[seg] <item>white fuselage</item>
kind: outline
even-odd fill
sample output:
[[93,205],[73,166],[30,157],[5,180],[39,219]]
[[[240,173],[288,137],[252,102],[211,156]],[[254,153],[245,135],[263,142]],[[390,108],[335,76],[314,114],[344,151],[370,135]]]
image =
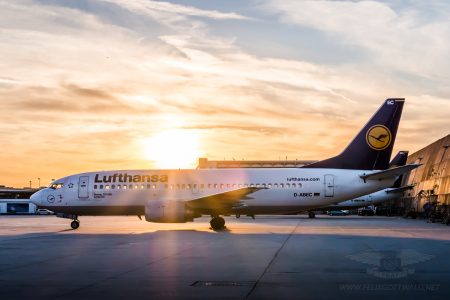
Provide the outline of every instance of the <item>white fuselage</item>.
[[358,176],[364,173],[371,173],[375,171],[358,170],[307,168],[284,168],[272,169],[212,169],[190,170],[140,170],[108,171],[84,173],[66,177],[55,181],[60,184],[60,188],[46,188],[33,195],[32,200],[37,205],[57,212],[72,213],[80,215],[115,214],[140,214],[144,212],[144,207],[148,201],[157,200],[188,201],[247,187],[261,187],[262,189],[250,194],[240,202],[243,212],[255,214],[262,213],[286,213],[322,207],[348,199],[352,199],[378,191],[392,185],[396,178],[381,180],[369,180],[365,181]]
[[330,205],[323,209],[331,210],[348,209],[354,209],[373,205],[377,205],[387,201],[394,200],[400,197],[404,192],[392,192],[388,193],[388,191],[395,190],[394,188],[390,188],[379,191],[366,195],[358,197],[354,199],[341,202]]

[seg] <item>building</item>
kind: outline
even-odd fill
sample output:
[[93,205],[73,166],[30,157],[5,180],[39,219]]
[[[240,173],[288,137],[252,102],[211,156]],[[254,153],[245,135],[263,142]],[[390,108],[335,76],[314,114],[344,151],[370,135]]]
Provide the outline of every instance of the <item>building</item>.
[[438,205],[450,205],[450,134],[445,137],[440,139],[420,150],[412,154],[408,158],[407,163],[419,163],[423,165],[412,171],[409,176],[405,177],[403,183],[406,184],[416,185],[413,189],[405,193],[400,203],[407,210],[423,211],[423,207],[426,202]]
[[2,187],[0,190],[0,214],[31,214],[35,213],[37,208],[36,205],[32,204],[29,199],[31,195],[39,189],[32,189],[26,188],[22,189],[18,189]]
[[300,167],[316,162],[316,160],[208,160],[208,158],[199,158],[197,169],[205,169],[228,168],[291,168]]

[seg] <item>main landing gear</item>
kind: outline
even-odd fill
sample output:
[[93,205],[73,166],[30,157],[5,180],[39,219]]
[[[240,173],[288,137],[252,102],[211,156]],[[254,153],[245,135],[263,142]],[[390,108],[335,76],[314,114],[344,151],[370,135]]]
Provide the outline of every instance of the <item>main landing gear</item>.
[[225,222],[224,218],[223,218],[219,216],[213,216],[210,222],[211,228],[214,230],[220,230],[225,228]]
[[315,218],[315,213],[313,211],[309,211],[308,215],[310,219],[311,218]]
[[73,220],[70,225],[73,230],[74,228],[74,230],[79,228],[80,224],[79,220]]
[[78,229],[80,225],[80,221],[78,220],[78,216],[73,214],[57,213],[56,216],[60,218],[72,219],[72,221],[70,225],[73,230]]

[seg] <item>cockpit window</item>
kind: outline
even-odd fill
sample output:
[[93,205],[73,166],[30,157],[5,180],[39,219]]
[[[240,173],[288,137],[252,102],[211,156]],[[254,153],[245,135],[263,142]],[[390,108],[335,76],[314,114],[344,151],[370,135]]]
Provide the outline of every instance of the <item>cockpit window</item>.
[[48,187],[55,190],[58,189],[62,188],[64,185],[63,183],[53,183]]

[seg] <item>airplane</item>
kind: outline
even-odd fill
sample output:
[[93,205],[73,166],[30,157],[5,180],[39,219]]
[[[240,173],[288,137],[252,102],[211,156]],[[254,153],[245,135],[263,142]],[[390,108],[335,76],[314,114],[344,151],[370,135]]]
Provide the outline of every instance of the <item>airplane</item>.
[[[331,205],[321,209],[322,210],[333,211],[342,210],[346,210],[355,209],[372,205],[376,205],[391,200],[399,199],[398,198],[403,195],[404,191],[411,189],[415,186],[413,185],[409,185],[401,186],[403,175],[400,175],[397,179],[392,187],[366,195],[358,197],[354,199],[341,202]],[[392,168],[405,165],[407,160],[408,155],[408,151],[400,151],[394,158],[390,164],[388,168]]]
[[[384,101],[378,110],[345,149],[337,156],[298,168],[272,168],[165,170],[116,170],[81,173],[61,178],[52,182],[50,186],[32,195],[31,201],[39,207],[54,211],[58,217],[72,219],[71,226],[75,230],[80,226],[79,216],[90,215],[137,215],[140,219],[143,214],[147,222],[178,223],[189,222],[203,215],[211,215],[210,225],[213,230],[219,230],[225,228],[225,220],[222,216],[238,214],[254,215],[259,214],[283,214],[314,209],[375,192],[391,186],[398,176],[420,166],[414,164],[388,169],[405,98],[391,98]],[[370,136],[379,137],[384,134],[388,136],[383,139],[375,139]]]

